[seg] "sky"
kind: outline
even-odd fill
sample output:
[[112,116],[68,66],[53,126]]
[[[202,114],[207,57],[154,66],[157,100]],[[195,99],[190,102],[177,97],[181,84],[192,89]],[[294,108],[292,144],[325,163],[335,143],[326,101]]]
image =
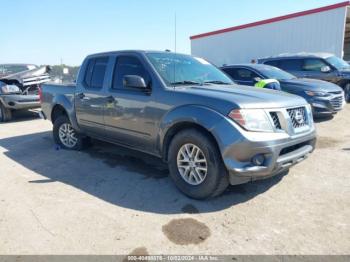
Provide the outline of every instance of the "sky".
[[1,25],[0,30],[0,63],[14,63],[55,64],[80,65],[85,56],[92,53],[128,49],[175,50],[175,12],[177,19],[177,25],[176,44],[178,52],[191,53],[189,36],[206,32],[306,10],[341,2],[345,0],[241,0],[112,0],[0,0]]

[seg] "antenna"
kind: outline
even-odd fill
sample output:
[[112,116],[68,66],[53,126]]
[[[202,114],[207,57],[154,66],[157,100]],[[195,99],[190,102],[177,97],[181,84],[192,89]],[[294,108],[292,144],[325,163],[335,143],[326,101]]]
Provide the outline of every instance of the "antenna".
[[174,34],[175,32],[174,41],[175,41],[174,45],[175,55],[177,51],[177,15],[175,11],[174,26],[175,27]]
[[[176,60],[177,44],[177,15],[175,11],[174,18],[174,62],[173,60],[174,66],[174,81],[173,81],[175,84],[176,80]],[[174,84],[174,88],[175,90],[175,86]]]

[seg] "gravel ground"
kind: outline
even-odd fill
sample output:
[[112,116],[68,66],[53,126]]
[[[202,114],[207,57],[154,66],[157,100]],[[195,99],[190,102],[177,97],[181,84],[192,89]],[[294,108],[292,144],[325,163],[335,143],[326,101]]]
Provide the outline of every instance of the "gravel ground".
[[243,185],[230,187],[224,195],[209,201],[195,201],[187,198],[177,191],[168,177],[168,169],[153,157],[96,141],[93,147],[81,153],[56,149],[51,136],[51,123],[38,119],[32,114],[25,114],[12,122],[0,125],[0,254],[243,254],[350,254],[350,104],[333,119],[317,120],[318,139],[317,148],[310,158],[291,169],[288,175]]

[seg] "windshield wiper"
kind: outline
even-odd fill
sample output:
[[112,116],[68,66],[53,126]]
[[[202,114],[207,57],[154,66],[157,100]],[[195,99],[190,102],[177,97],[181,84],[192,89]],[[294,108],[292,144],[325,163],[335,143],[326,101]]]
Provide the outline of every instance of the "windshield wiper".
[[173,82],[169,84],[173,85],[202,85],[202,83],[193,81],[185,80],[183,81]]
[[211,81],[205,81],[204,84],[211,84],[226,85],[231,85],[231,83],[226,82],[218,80],[213,80]]

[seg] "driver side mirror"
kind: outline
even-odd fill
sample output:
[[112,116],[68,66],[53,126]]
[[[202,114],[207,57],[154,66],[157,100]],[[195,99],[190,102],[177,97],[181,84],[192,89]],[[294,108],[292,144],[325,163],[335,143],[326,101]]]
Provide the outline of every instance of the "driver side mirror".
[[330,67],[328,66],[324,66],[321,68],[321,72],[326,73],[328,73],[332,71]]
[[123,85],[126,87],[132,88],[136,88],[144,90],[147,90],[148,88],[148,87],[144,79],[144,78],[141,77],[136,75],[125,75],[123,79]]

